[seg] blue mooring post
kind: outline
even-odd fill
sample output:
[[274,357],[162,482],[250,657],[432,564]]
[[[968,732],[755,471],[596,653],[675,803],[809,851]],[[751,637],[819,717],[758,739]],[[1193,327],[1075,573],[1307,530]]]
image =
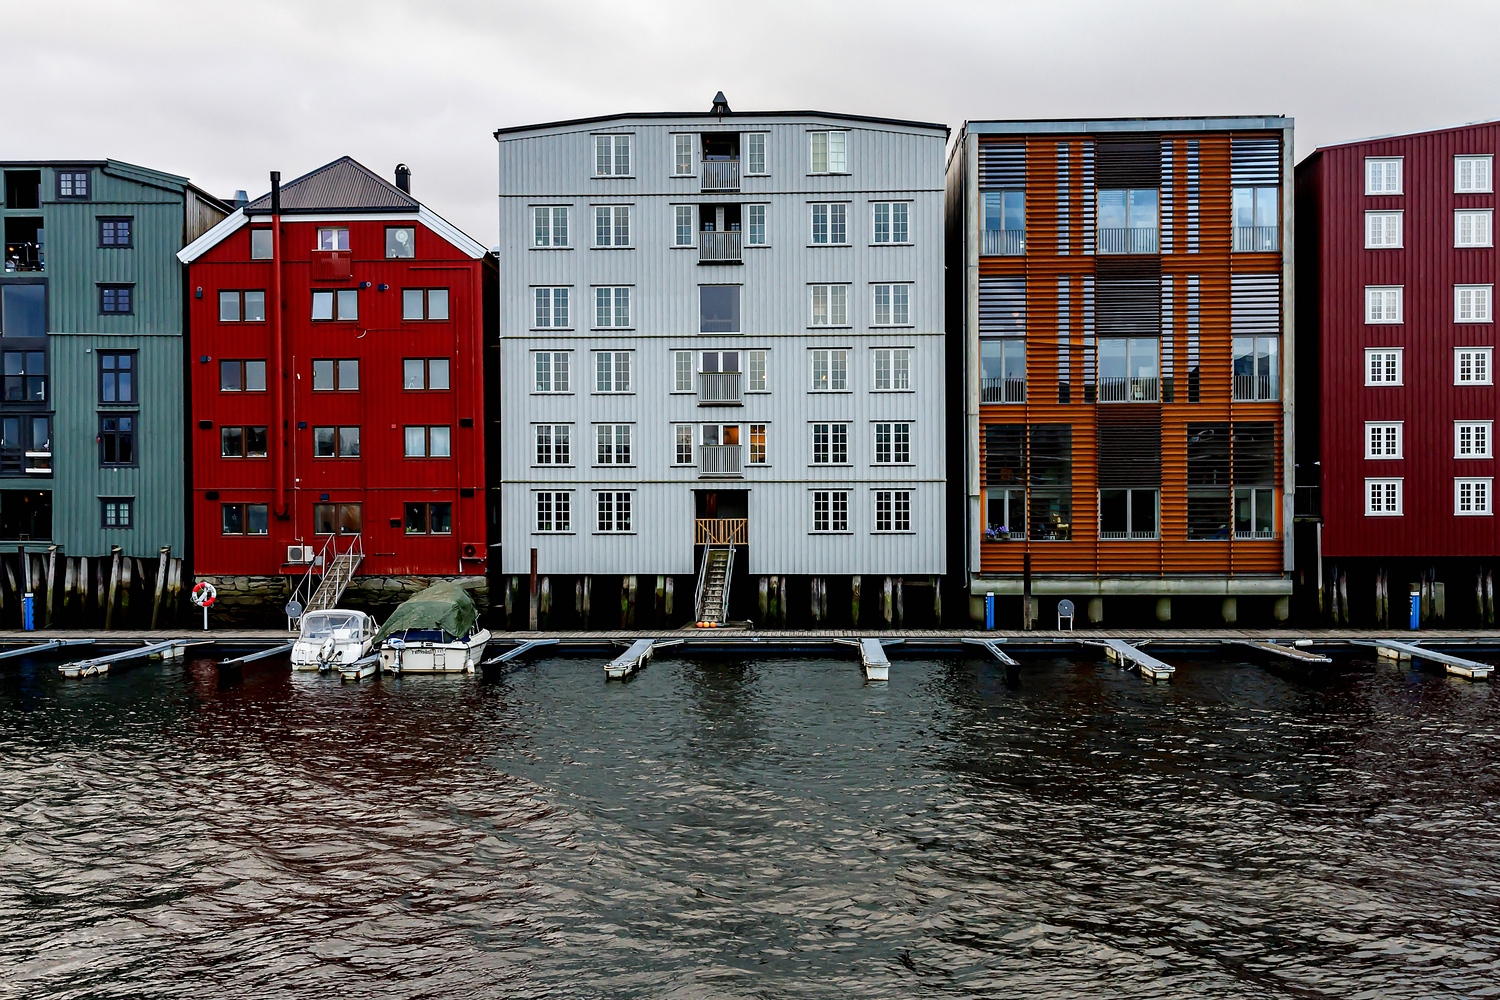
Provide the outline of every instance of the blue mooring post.
[[24,594],[22,601],[22,628],[26,631],[30,631],[35,630],[34,617],[34,607],[35,599],[32,593],[28,592]]
[[1410,628],[1414,631],[1419,630],[1420,626],[1421,596],[1417,591],[1410,594]]
[[993,630],[995,626],[995,594],[985,594],[985,626],[986,630]]

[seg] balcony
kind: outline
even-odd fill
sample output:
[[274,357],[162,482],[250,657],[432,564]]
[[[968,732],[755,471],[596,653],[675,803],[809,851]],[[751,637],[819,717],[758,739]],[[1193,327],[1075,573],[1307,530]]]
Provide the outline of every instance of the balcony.
[[743,406],[741,372],[700,372],[698,378],[698,400],[700,406]]
[[1279,399],[1279,380],[1276,374],[1256,375],[1247,375],[1235,374],[1233,378],[1233,397],[1235,401],[1275,401]]
[[699,445],[699,478],[743,478],[741,447],[737,445]]
[[1102,254],[1155,254],[1159,252],[1159,229],[1154,227],[1104,228],[1098,229],[1097,253]]
[[1099,535],[1100,540],[1155,540],[1158,536],[1156,530],[1138,530],[1112,531],[1100,530]]
[[0,473],[6,473],[45,476],[52,476],[52,452],[25,450],[19,447],[3,446],[0,450]]
[[52,472],[52,451],[26,451],[24,473],[31,475],[41,475],[50,476]]
[[1279,228],[1275,226],[1236,226],[1234,229],[1233,252],[1279,252]]
[[984,229],[981,252],[982,256],[1019,256],[1025,254],[1025,231],[1021,229]]
[[1005,378],[982,378],[980,392],[982,403],[1025,403],[1025,377],[1007,377]]
[[1156,402],[1159,398],[1159,379],[1155,377],[1100,377],[1098,381],[1098,401],[1102,403],[1113,402]]
[[695,522],[695,545],[748,545],[748,518],[697,518]]
[[701,191],[706,192],[736,192],[740,190],[740,161],[736,159],[712,160],[705,159],[702,163],[702,180]]
[[5,248],[4,271],[8,273],[21,272],[41,272],[45,270],[45,253],[41,244],[33,242],[6,242]]
[[699,264],[742,264],[742,234],[738,231],[726,232],[699,232]]

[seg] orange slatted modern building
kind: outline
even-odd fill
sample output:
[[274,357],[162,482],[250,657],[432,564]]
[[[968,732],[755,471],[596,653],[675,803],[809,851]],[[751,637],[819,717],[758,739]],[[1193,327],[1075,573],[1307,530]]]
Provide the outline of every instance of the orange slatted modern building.
[[1081,619],[1118,624],[1286,619],[1292,587],[1291,447],[1293,423],[1292,348],[1292,119],[1276,117],[967,122],[949,154],[946,197],[950,468],[964,473],[950,484],[951,566],[964,566],[973,618],[984,619],[987,595],[996,595],[997,624],[1010,625],[1028,615],[1049,624],[1059,601],[1071,598]]

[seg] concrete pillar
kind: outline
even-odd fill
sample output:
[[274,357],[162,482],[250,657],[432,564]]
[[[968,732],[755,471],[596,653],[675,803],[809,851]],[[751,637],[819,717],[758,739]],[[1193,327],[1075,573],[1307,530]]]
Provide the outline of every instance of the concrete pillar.
[[1276,598],[1273,607],[1273,614],[1276,620],[1280,622],[1284,622],[1288,620],[1290,615],[1290,597],[1285,594]]
[[1233,597],[1226,597],[1223,601],[1221,607],[1222,616],[1226,624],[1235,624],[1237,621],[1237,598]]
[[1091,625],[1097,625],[1101,623],[1104,617],[1104,607],[1102,597],[1092,597],[1088,600],[1086,614]]
[[1161,622],[1165,623],[1171,621],[1172,611],[1172,603],[1170,597],[1162,597],[1157,599],[1155,611],[1156,619]]
[[854,628],[859,627],[861,591],[862,581],[861,576],[856,575],[851,577],[851,621]]
[[969,608],[969,614],[971,621],[981,624],[985,621],[985,598],[983,594],[976,594],[971,592],[968,600]]

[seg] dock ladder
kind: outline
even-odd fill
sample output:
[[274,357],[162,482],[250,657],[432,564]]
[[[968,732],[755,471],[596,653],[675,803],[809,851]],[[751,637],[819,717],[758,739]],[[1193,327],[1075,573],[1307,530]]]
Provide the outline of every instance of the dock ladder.
[[723,625],[726,619],[734,556],[734,544],[710,544],[706,548],[698,579],[695,605],[696,609],[696,621],[699,627],[715,627]]
[[[356,572],[363,559],[362,536],[354,535],[346,551],[339,551],[337,543],[338,535],[330,538],[309,570],[303,582],[310,594],[307,600],[303,613],[334,609]],[[313,571],[322,566],[321,578],[314,590],[312,583]]]

